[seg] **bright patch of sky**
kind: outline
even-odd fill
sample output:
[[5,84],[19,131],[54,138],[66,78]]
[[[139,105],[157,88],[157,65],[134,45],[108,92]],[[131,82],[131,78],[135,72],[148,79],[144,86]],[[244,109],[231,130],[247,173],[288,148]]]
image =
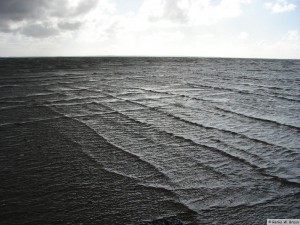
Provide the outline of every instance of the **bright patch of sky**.
[[0,56],[108,56],[174,56],[229,57],[288,58],[300,58],[300,0],[125,0],[25,0],[0,0]]

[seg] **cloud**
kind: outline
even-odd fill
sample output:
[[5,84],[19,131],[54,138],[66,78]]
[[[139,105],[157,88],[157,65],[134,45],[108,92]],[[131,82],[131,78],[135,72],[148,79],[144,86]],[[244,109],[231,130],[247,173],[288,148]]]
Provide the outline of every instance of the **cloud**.
[[8,21],[18,21],[26,19],[33,19],[38,18],[43,15],[44,10],[49,4],[47,0],[25,0],[27,1],[19,0],[0,0],[0,16],[1,20]]
[[58,23],[58,27],[61,29],[66,30],[71,30],[71,31],[79,29],[82,24],[83,23],[76,21],[78,22],[62,22]]
[[94,8],[96,7],[99,2],[98,0],[74,0],[70,1],[64,0],[54,0],[48,2],[48,8],[50,16],[65,18],[71,17],[75,17],[77,16],[86,14]]
[[21,33],[29,37],[44,38],[57,35],[59,32],[60,31],[56,28],[55,27],[42,24],[34,24],[32,25],[26,26],[20,30],[20,34]]
[[[210,25],[228,18],[233,18],[239,16],[242,12],[241,5],[252,2],[249,0],[221,0],[217,3],[213,4],[211,0],[143,0],[140,9],[136,12],[130,15],[124,14],[117,14],[115,10],[115,0],[22,0],[0,0],[0,32],[5,33],[18,34],[34,38],[45,38],[53,36],[60,36],[66,33],[77,36],[80,39],[85,39],[91,41],[99,39],[112,39],[119,36],[125,32],[132,32],[138,35],[143,31],[156,27],[158,29],[163,27],[168,29],[175,26],[187,26]],[[80,30],[82,32],[75,32]]]
[[153,0],[151,1],[145,1],[143,6],[144,8],[144,14],[146,11],[147,16],[150,21],[155,22],[161,20],[167,20],[175,22],[183,23],[187,21],[188,20],[187,15],[188,12],[181,3],[183,2],[180,0]]
[[98,1],[96,0],[86,0],[79,2],[79,3],[75,9],[73,15],[80,15],[85,14],[92,10],[94,8],[95,8],[98,3]]
[[91,10],[98,4],[98,0],[74,0],[70,1],[66,0],[25,0],[27,1],[21,0],[0,0],[0,17],[2,20],[17,21],[35,19],[39,19],[53,17],[61,17],[65,18],[68,17],[72,17],[88,13]]
[[276,0],[272,2],[269,2],[265,3],[265,7],[270,10],[274,13],[280,13],[287,12],[295,10],[297,6],[294,4],[290,3],[286,0]]
[[239,39],[244,40],[248,39],[249,38],[249,34],[246,32],[241,32],[238,36]]
[[233,18],[238,16],[242,13],[241,6],[244,4],[248,4],[252,2],[251,0],[222,0],[217,4],[212,4],[210,0],[144,0],[143,4],[140,11],[144,18],[153,23],[168,23],[190,25],[209,25],[220,21],[227,18]]
[[[262,56],[271,58],[275,57],[280,58],[292,58],[299,59],[300,57],[300,42],[299,31],[295,30],[291,30],[287,32],[286,32],[280,40],[270,41],[266,40],[260,42],[262,43],[258,43],[259,50],[257,52],[262,55]],[[280,51],[277,50],[280,49]]]
[[206,33],[204,34],[199,34],[198,33],[197,38],[202,39],[211,39],[215,37],[215,35],[211,33]]
[[10,24],[6,24],[8,23],[0,19],[0,34],[1,32],[4,33],[8,33],[12,32],[12,30],[10,26],[8,25]]
[[26,36],[39,38],[44,37],[54,36],[66,31],[72,31],[80,28],[83,22],[78,22],[79,19],[88,13],[97,6],[99,0],[74,0],[70,1],[66,0],[15,0],[0,0],[0,32],[9,33],[18,33]]
[[[261,29],[252,29],[250,20],[248,24],[247,17],[255,18],[255,12],[261,5],[260,1],[248,0],[134,0],[138,3],[134,9],[128,7],[129,2],[120,0],[0,0],[0,54],[4,56],[23,55],[31,55],[35,56],[46,55],[161,55],[203,56],[256,57],[300,57],[300,36],[299,29],[292,28],[284,34],[279,35],[274,27],[270,25],[270,32],[259,33]],[[266,0],[268,11],[281,12],[295,9],[296,0]],[[249,27],[251,35],[244,30],[236,33],[236,30],[241,29],[241,25]],[[244,18],[243,13],[252,2],[256,2],[249,9]],[[281,15],[291,17],[296,20],[296,14]],[[262,15],[262,19],[269,15]],[[275,22],[269,21],[271,25]]]
[[289,30],[285,36],[284,36],[283,40],[292,41],[300,41],[300,33],[296,30],[290,30],[290,32]]

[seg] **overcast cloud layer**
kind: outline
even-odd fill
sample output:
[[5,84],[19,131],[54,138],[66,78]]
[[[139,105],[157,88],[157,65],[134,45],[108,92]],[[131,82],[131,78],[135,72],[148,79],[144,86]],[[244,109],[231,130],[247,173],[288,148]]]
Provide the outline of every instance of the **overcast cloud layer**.
[[299,0],[269,0],[265,1],[255,0],[131,0],[125,1],[119,0],[0,0],[0,51],[2,56],[77,55],[170,55],[243,57],[300,58],[300,39],[299,35],[300,25],[294,21],[300,21]]

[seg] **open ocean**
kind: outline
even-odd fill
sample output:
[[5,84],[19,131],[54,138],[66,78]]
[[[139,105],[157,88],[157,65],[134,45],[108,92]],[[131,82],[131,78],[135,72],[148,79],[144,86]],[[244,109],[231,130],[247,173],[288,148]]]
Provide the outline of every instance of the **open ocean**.
[[[300,219],[300,60],[233,59],[211,58],[134,58],[127,57],[87,58],[0,58],[0,225],[31,224],[113,225],[164,224],[209,225],[216,224],[261,225],[267,223],[267,218]],[[160,218],[166,218],[158,222],[149,222]]]

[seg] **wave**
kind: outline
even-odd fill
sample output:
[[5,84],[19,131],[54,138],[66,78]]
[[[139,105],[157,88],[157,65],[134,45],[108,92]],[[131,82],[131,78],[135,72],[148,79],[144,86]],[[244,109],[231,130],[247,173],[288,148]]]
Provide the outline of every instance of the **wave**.
[[279,146],[272,143],[267,142],[262,140],[250,137],[247,135],[235,132],[231,130],[226,129],[222,129],[211,126],[209,126],[195,122],[185,119],[181,117],[164,111],[159,109],[160,108],[154,108],[148,107],[154,110],[162,113],[170,117],[186,123],[196,126],[204,128],[210,130],[217,130],[221,132],[228,133],[238,137],[246,138],[247,139],[258,143],[265,144],[271,146],[277,147],[281,147],[287,150],[284,146]]
[[[216,146],[200,143],[192,139],[182,136],[177,135],[171,132],[169,132],[165,130],[161,130],[157,128],[152,126],[152,125],[141,121],[131,117],[119,111],[115,111],[116,114],[120,114],[121,115],[127,119],[139,124],[142,125],[149,127],[149,126],[153,129],[151,130],[156,130],[157,132],[166,134],[180,140],[181,141],[187,142],[193,145],[199,146],[203,148],[208,149],[214,152],[218,153],[235,161],[237,161],[247,165],[259,172],[263,175],[273,179],[283,184],[300,185],[298,182],[295,182],[290,179],[281,177],[277,175],[272,174],[268,172],[268,168],[264,168],[260,167],[257,163],[262,161],[262,159],[258,155],[254,155],[245,151],[241,149],[234,149],[239,152],[243,152],[251,157],[255,157],[255,159],[259,159],[259,161],[255,163],[253,162],[255,161],[251,162],[246,158],[242,158],[241,159],[240,154],[235,153],[231,150],[234,148],[230,146],[231,151],[224,151],[224,149],[222,149],[216,148]],[[182,119],[179,117],[173,116],[175,115],[165,114],[175,119],[192,124],[198,126],[199,126],[199,124]],[[213,167],[205,165],[215,173],[220,174],[218,175],[223,176],[225,175],[217,171],[216,172]],[[158,108],[153,110],[158,110],[159,112]],[[261,142],[259,143],[263,143],[265,142]],[[268,143],[268,145],[272,145],[270,144]],[[213,129],[215,128],[210,128]]]
[[[156,130],[155,131],[158,133],[163,133],[176,138],[181,138],[181,140],[183,139],[186,141],[190,142],[192,140],[187,139],[183,137],[176,136],[175,134],[167,132],[168,131],[162,130],[157,129],[150,124],[146,123],[131,117],[123,113],[126,112],[133,111],[131,110],[124,110],[120,111],[114,110],[114,111],[112,114],[114,113],[120,115],[128,120],[133,122],[139,124],[144,127],[151,128],[152,131]],[[201,164],[202,167],[207,169],[211,171],[221,177],[225,177],[226,176],[225,174],[215,170],[212,166],[207,165],[203,164]],[[108,107],[111,110],[113,110],[112,108]],[[193,140],[192,143],[194,143]],[[198,160],[197,163],[199,163]],[[132,110],[135,111],[137,110]]]
[[[128,59],[65,59],[9,61],[1,70],[0,86],[2,95],[0,99],[1,119],[0,127],[4,134],[5,149],[14,149],[8,153],[13,163],[20,159],[29,170],[24,170],[24,179],[30,178],[25,173],[41,175],[46,171],[52,176],[60,173],[60,166],[64,167],[62,177],[76,178],[76,190],[70,196],[65,186],[49,189],[49,193],[58,197],[66,192],[69,198],[80,189],[83,198],[95,197],[95,201],[101,200],[101,185],[114,189],[109,193],[117,193],[108,200],[121,199],[133,203],[131,212],[136,211],[136,217],[154,219],[153,213],[161,217],[166,214],[185,215],[195,215],[191,224],[207,224],[223,222],[233,224],[244,224],[246,219],[255,220],[254,215],[258,214],[259,222],[274,208],[283,210],[277,215],[289,214],[291,218],[297,214],[295,209],[290,210],[286,205],[295,208],[299,194],[299,151],[298,140],[300,128],[297,114],[299,99],[299,77],[297,73],[299,62],[265,60],[217,59],[148,58]],[[108,222],[112,217],[120,224],[127,220],[118,206],[113,209],[108,208],[104,210]],[[85,210],[91,212],[89,204],[83,209],[76,208],[77,197],[68,203],[79,214]],[[29,146],[32,154],[17,155]],[[45,181],[60,186],[56,179],[47,180],[45,175]],[[37,168],[47,166],[47,170],[39,172]],[[47,140],[44,150],[42,140]],[[152,193],[163,194],[153,197]],[[12,176],[8,181],[14,184]],[[93,181],[101,182],[100,187]],[[149,195],[143,196],[145,189]],[[44,199],[45,195],[37,196]],[[46,145],[53,142],[53,146]]]
[[[86,134],[90,133],[96,136],[101,140],[101,150],[107,149],[108,150],[100,153],[98,147],[92,148],[88,148],[89,144],[81,143],[77,138],[73,138],[70,134],[75,131],[69,132],[67,128],[60,122],[60,127],[62,130],[62,134],[69,140],[70,140],[76,144],[80,145],[84,153],[90,158],[103,168],[105,171],[138,181],[137,185],[145,188],[149,188],[157,190],[164,192],[169,192],[173,194],[175,199],[169,199],[174,204],[178,204],[182,206],[188,210],[191,214],[196,214],[196,211],[191,208],[183,202],[179,200],[179,196],[169,187],[173,187],[173,183],[167,175],[154,165],[150,163],[144,159],[140,156],[132,153],[112,142],[107,139],[102,135],[90,126],[83,122],[75,118],[66,116],[54,110],[55,113],[61,114],[61,118],[69,120],[81,124],[79,128],[82,133],[82,129],[87,129]],[[116,150],[121,152],[126,155],[126,164],[131,167],[134,166],[135,163],[130,159],[127,156],[134,159],[140,163],[138,164],[143,164],[143,167],[139,166],[139,170],[136,171],[143,174],[142,176],[129,173],[123,168],[122,170],[112,167],[108,164],[103,162],[103,153],[110,152],[113,150],[109,147],[103,145],[102,140],[105,140],[106,145],[110,146]],[[96,156],[101,153],[100,157]],[[118,161],[118,165],[122,162]],[[147,168],[142,168],[146,165]]]
[[[234,111],[227,109],[222,108],[218,106],[212,105],[209,106],[213,108],[215,108],[214,109],[228,113],[237,115],[245,117],[251,119],[263,121],[263,122],[267,122],[282,126],[285,126],[297,130],[297,132],[300,132],[300,127],[296,126],[292,124],[288,124],[280,122],[279,122],[276,120],[267,119],[262,117],[255,117],[251,115],[247,115],[240,112]],[[202,98],[196,97],[192,97],[188,95],[184,94],[176,94],[166,91],[157,91],[149,89],[140,89],[142,90],[146,90],[152,92],[163,94],[168,94],[174,96],[183,97],[194,100],[204,102],[211,102],[208,100],[206,100]],[[187,107],[189,106],[184,106]]]
[[16,122],[4,123],[0,124],[0,127],[10,126],[15,125],[19,126],[28,124],[32,124],[46,121],[50,121],[62,118],[65,116],[58,116],[56,117],[52,117],[40,119],[36,119],[21,121]]
[[[233,111],[226,109],[224,109],[218,106],[212,105],[207,106],[218,111],[223,112],[224,112],[236,115],[241,116],[248,119],[252,119],[256,121],[260,121],[266,123],[270,125],[275,125],[280,128],[281,131],[284,128],[291,129],[290,133],[291,132],[294,132],[299,133],[300,129],[299,127],[292,125],[283,123],[276,121],[263,118],[259,117],[256,117]],[[247,138],[250,140],[255,141],[260,143],[274,146],[284,148],[286,149],[286,146],[282,145],[278,143],[271,143],[265,140],[260,139],[244,134],[235,132],[231,130],[222,128],[221,129],[214,126],[215,127],[205,125],[190,121],[170,113],[166,112],[167,114],[171,114],[169,115],[175,117],[178,119],[192,124],[201,126],[206,128],[210,128],[229,133],[239,136]],[[177,95],[172,93],[166,92],[161,92],[163,93],[167,93],[171,95],[174,95],[191,99],[199,101],[206,102],[207,100],[202,99],[194,97],[192,97],[184,95]],[[184,105],[177,105],[179,104],[175,105],[178,106],[184,109],[187,108],[191,108],[191,106]],[[198,110],[204,111],[206,111],[201,108],[194,108]],[[150,91],[160,93],[160,91],[148,90]],[[131,101],[132,103],[141,104],[135,101]],[[212,113],[211,111],[207,111],[208,113]],[[147,107],[147,105],[142,104],[143,105]],[[159,111],[163,112],[162,110]],[[156,110],[158,109],[157,107]]]
[[265,118],[260,117],[256,117],[249,115],[244,114],[240,112],[230,110],[215,106],[215,108],[221,111],[228,113],[230,113],[245,117],[251,119],[258,120],[260,121],[269,123],[274,124],[283,127],[291,128],[289,129],[295,130],[295,132],[300,133],[300,127],[296,126],[295,126],[291,124],[282,123],[277,121]]
[[272,97],[284,100],[295,102],[300,102],[300,99],[295,99],[295,97],[297,97],[299,96],[289,95],[294,98],[292,98],[286,97],[281,95],[279,96],[276,94],[267,94],[256,93],[243,89],[238,89],[226,87],[215,86],[204,84],[187,83],[189,82],[185,83],[189,86],[194,87],[198,87],[207,88],[215,90],[229,91],[231,92],[243,94],[248,95],[260,96],[265,97]]
[[[143,171],[140,170],[135,172],[144,172],[148,173],[150,171],[154,172],[154,174],[157,174],[167,180],[169,180],[169,179],[166,174],[162,173],[159,169],[141,157],[141,156],[125,150],[125,149],[120,146],[116,145],[116,144],[111,142],[102,135],[101,135],[95,130],[90,126],[80,120],[76,118],[67,116],[59,112],[54,110],[54,111],[71,120],[75,121],[83,126],[90,132],[91,132],[98,137],[97,138],[101,141],[105,141],[106,145],[108,145],[108,148],[113,147],[114,149],[119,151],[133,159],[142,163],[143,165],[149,167]],[[89,152],[91,157],[93,157],[103,164],[103,155],[98,157],[95,156],[101,154],[96,150],[92,152]],[[144,175],[141,179],[146,179],[150,177],[149,174],[148,175]],[[114,171],[114,168],[110,168],[110,172]],[[126,174],[120,171],[118,173],[125,175]],[[70,139],[70,134],[66,133],[65,135],[67,135]],[[130,165],[133,166],[134,162]],[[109,164],[105,165],[108,166]],[[125,162],[128,163],[130,162]]]
[[[178,120],[180,120],[184,122],[189,123],[193,125],[199,126],[203,127],[207,129],[215,129],[217,128],[212,127],[204,126],[201,124],[190,121],[177,116],[175,116],[171,114],[166,113],[169,116]],[[229,132],[234,135],[237,135],[241,137],[247,138],[253,141],[259,142],[260,143],[269,145],[274,146],[274,145],[267,142],[262,141],[257,139],[250,138],[242,134],[234,132],[226,131],[225,132]],[[115,98],[119,100],[126,101],[136,104],[141,105],[139,106],[148,107],[142,104],[138,103],[137,103],[133,101],[123,100],[125,99],[119,98],[111,94],[110,94],[104,93],[109,96]],[[223,129],[216,129],[218,130],[223,132],[225,131]],[[158,110],[157,108],[155,109],[154,107],[154,110]],[[123,110],[123,112],[126,112],[126,110]],[[83,117],[85,116],[83,115],[79,115]],[[160,109],[159,111],[162,112]],[[97,115],[96,113],[95,115]],[[163,112],[164,113],[166,112]]]

